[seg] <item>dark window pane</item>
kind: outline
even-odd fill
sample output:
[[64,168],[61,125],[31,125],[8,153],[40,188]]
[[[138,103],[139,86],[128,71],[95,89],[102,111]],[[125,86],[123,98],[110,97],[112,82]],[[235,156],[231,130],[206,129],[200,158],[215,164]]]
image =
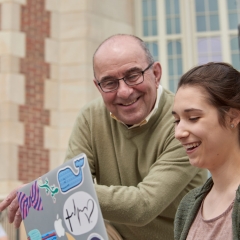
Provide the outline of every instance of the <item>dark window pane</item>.
[[176,89],[175,88],[175,84],[173,79],[169,79],[169,88],[171,92],[175,93]]
[[218,11],[218,4],[217,0],[210,0],[208,1],[209,5],[209,11]]
[[175,33],[177,34],[181,32],[180,25],[180,20],[178,16],[175,20]]
[[237,8],[236,4],[237,6],[236,1],[238,0],[227,0],[228,9],[230,10],[234,10]]
[[206,20],[204,16],[197,16],[197,30],[198,32],[205,31],[206,31]]
[[210,30],[212,31],[219,30],[219,21],[217,13],[216,15],[210,15]]
[[169,59],[168,62],[168,74],[169,76],[173,76],[174,74],[174,65],[172,64],[174,64],[172,59]]
[[169,15],[171,14],[170,1],[169,0],[165,0],[165,2],[166,14]]
[[231,56],[232,60],[232,63],[233,67],[239,70],[240,69],[240,65],[239,54],[232,54],[232,58]]
[[237,13],[233,13],[229,14],[229,28],[232,29],[237,29],[238,25],[238,18]]
[[168,55],[171,55],[169,56],[173,55],[173,46],[172,42],[169,42],[168,45]]
[[167,34],[172,34],[171,20],[172,19],[167,18],[169,19],[166,19],[166,23],[167,27],[166,26],[167,30]]
[[142,7],[143,17],[147,17],[148,15],[147,1],[148,0],[143,0],[142,3]]
[[176,43],[176,50],[178,55],[181,55],[182,53],[181,44],[178,40]]
[[205,12],[205,7],[204,0],[195,0],[196,13],[197,12]]
[[149,35],[148,32],[149,32],[148,29],[148,21],[144,20],[143,23],[143,34],[144,36],[148,36]]
[[156,10],[157,8],[156,4],[157,6],[156,1],[157,0],[152,0],[152,16],[155,16],[153,17],[157,16],[157,11]]
[[175,14],[179,14],[180,13],[179,4],[179,0],[174,0],[174,6],[175,12],[174,10]]
[[154,57],[158,57],[158,47],[157,43],[153,43],[153,55]]
[[152,35],[155,36],[158,34],[157,27],[157,21],[156,20],[152,20]]
[[179,76],[182,75],[182,60],[183,59],[179,58],[177,60],[177,70],[178,72],[177,73]]
[[146,36],[155,36],[158,34],[157,25],[157,6],[156,8],[157,1],[155,0],[142,0],[143,16],[143,35]]
[[158,53],[159,55],[158,50],[158,46],[157,42],[146,42],[146,45],[153,57],[155,61],[158,61],[158,55],[159,57]]
[[238,39],[239,38],[235,37],[233,38],[232,38],[230,42],[231,48],[231,50],[239,50],[238,43]]

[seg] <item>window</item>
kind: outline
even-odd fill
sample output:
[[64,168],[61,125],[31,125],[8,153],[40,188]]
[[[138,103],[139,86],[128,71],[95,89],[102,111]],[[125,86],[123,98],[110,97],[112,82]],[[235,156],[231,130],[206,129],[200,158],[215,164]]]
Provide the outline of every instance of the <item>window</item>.
[[161,85],[175,93],[180,76],[194,66],[211,62],[217,62],[222,61],[231,63],[235,68],[240,70],[240,55],[238,41],[238,24],[240,24],[240,0],[148,0],[134,0],[134,5],[137,9],[135,19],[135,33],[146,42],[155,60],[160,61],[164,69],[162,74]]
[[198,38],[197,42],[198,60],[198,64],[202,64],[210,62],[215,62],[222,61],[221,46],[221,42],[220,37],[205,37],[207,38],[201,37],[203,38]]
[[239,48],[238,37],[234,36],[231,36],[230,40],[231,52],[231,59],[233,67],[239,70],[240,70],[240,59]]
[[158,35],[157,26],[157,4],[156,0],[142,0],[142,6],[143,24],[143,35],[146,36],[154,36]]
[[166,26],[167,34],[178,34],[181,32],[180,23],[180,13],[179,4],[179,0],[165,0],[165,4],[166,20]]
[[237,29],[238,25],[240,22],[240,0],[227,0],[228,13],[228,17],[229,29]]
[[214,31],[219,30],[219,25],[218,6],[218,1],[216,0],[195,0],[196,17],[197,29],[198,32]]
[[152,42],[146,42],[146,44],[150,52],[154,58],[155,61],[158,61],[159,57],[158,49],[158,45],[156,41]]
[[177,88],[178,82],[180,78],[183,73],[182,58],[182,49],[181,42],[178,40],[174,40],[172,41],[168,41],[167,47],[168,57],[168,69],[169,87],[170,91],[171,91],[175,93]]

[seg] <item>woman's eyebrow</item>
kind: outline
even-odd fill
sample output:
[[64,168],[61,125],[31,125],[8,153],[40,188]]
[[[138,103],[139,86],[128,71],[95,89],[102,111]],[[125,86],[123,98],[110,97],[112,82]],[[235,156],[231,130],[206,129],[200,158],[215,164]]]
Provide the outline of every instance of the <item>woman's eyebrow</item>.
[[192,108],[188,108],[190,109],[185,109],[184,112],[194,112],[192,111],[197,112],[204,112],[200,109]]
[[[202,113],[203,111],[199,109],[193,108],[188,108],[190,109],[186,109],[183,111],[187,113],[190,112],[197,112]],[[178,114],[174,111],[172,111],[173,116],[174,115],[176,115]]]

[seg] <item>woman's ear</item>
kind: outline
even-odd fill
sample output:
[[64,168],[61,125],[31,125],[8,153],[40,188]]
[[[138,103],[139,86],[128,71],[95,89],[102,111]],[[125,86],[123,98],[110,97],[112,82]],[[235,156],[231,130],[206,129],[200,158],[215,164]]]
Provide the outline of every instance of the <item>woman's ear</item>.
[[234,108],[230,108],[229,112],[228,113],[229,118],[230,122],[229,125],[232,126],[237,127],[237,126],[240,122],[240,110]]

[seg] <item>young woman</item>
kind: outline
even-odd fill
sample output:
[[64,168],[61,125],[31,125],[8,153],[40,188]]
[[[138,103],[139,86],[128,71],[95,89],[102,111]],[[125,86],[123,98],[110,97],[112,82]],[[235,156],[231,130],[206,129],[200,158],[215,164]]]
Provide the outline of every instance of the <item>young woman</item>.
[[175,219],[175,226],[174,230],[175,240],[207,240],[218,239],[216,240],[240,239],[240,129],[240,73],[230,65],[226,63],[208,63],[194,68],[184,74],[180,80],[176,94],[172,113],[175,119],[175,137],[179,140],[186,150],[191,164],[200,168],[205,168],[210,171],[211,176],[204,185],[191,191],[184,197],[179,206]]

